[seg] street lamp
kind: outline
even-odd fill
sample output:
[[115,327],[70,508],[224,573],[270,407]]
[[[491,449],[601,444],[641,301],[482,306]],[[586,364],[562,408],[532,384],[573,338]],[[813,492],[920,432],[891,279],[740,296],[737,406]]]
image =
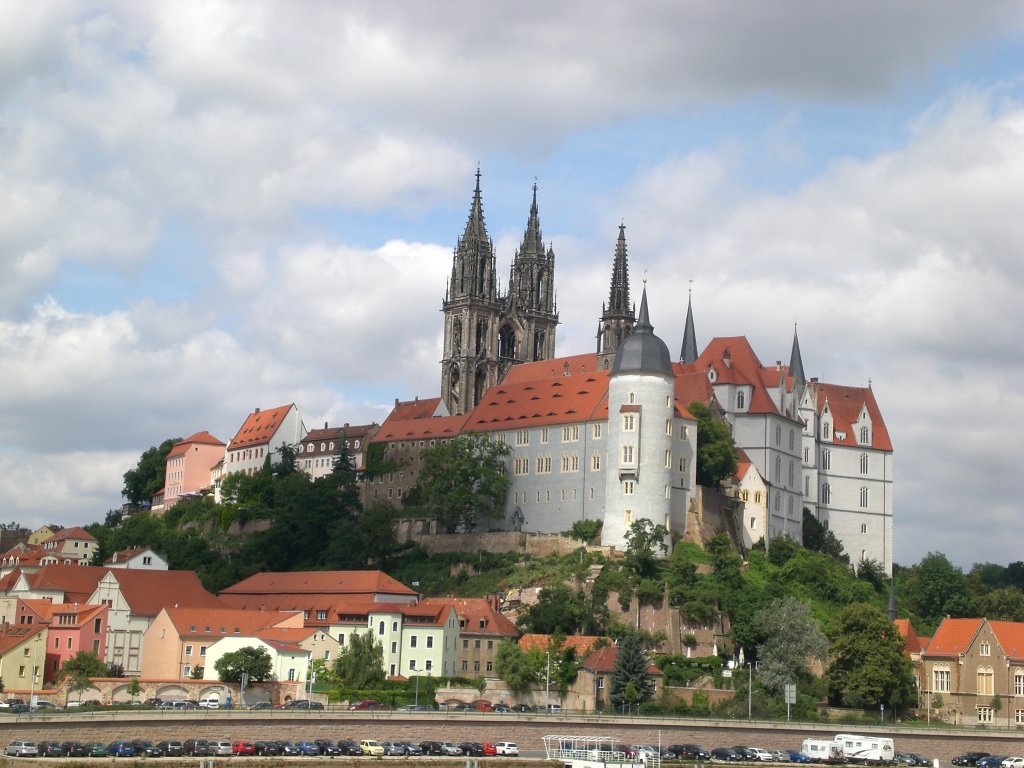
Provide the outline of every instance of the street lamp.
[[546,695],[546,708],[549,715],[551,711],[550,692],[550,681],[551,659],[550,651],[547,651],[546,656],[546,683],[545,687]]
[[415,692],[414,705],[418,708],[418,700],[419,678],[419,674],[425,670],[420,670],[413,666],[412,671],[416,673],[415,684]]
[[37,656],[38,642],[41,632],[41,631],[35,634],[33,641],[32,667],[30,673],[30,692],[29,707],[34,706],[34,690],[37,665]]

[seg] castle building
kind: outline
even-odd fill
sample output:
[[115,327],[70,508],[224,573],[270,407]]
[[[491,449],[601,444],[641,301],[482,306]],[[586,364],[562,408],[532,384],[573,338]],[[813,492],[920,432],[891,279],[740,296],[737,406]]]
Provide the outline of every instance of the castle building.
[[709,405],[728,422],[743,461],[742,472],[730,481],[737,500],[739,547],[786,536],[800,542],[805,509],[840,539],[853,564],[873,559],[891,574],[893,502],[892,445],[872,390],[807,381],[795,330],[789,364],[763,365],[745,336],[715,337],[700,352],[690,295],[678,361],[671,362],[666,344],[653,332],[645,289],[638,317],[630,302],[625,225],[619,226],[607,303],[602,304],[594,353],[555,358],[554,252],[542,245],[535,184],[525,236],[513,259],[507,294],[498,292],[493,244],[485,227],[478,169],[469,218],[456,247],[444,302],[444,337],[440,398],[398,403],[374,437],[385,463],[398,469],[367,479],[365,499],[402,505],[417,482],[421,451],[466,432],[485,432],[512,447],[509,465],[511,484],[503,518],[489,523],[496,528],[561,533],[580,520],[602,520],[602,542],[622,547],[631,524],[644,518],[678,536],[683,534],[696,490],[697,423],[686,407],[694,401]]
[[494,246],[486,230],[478,170],[470,212],[464,232],[454,251],[452,269],[442,310],[445,318],[441,389],[443,399],[450,414],[459,416],[478,404],[487,390],[499,382],[514,364],[553,358],[558,317],[554,294],[554,251],[543,244],[539,220],[536,183],[533,188],[533,198],[523,240],[512,261],[507,293],[499,294]]

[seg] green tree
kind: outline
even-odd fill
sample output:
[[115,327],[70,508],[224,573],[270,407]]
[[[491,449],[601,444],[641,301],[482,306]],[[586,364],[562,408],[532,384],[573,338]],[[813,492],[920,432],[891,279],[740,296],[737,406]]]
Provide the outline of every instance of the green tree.
[[67,679],[67,693],[65,701],[69,701],[72,695],[75,694],[75,700],[80,701],[82,692],[91,688],[92,684],[89,677],[79,672],[71,675]]
[[826,681],[832,701],[850,706],[876,708],[883,703],[894,712],[914,701],[914,679],[910,659],[905,653],[905,640],[891,621],[877,608],[865,603],[856,603],[843,608],[834,628],[831,654],[833,659],[826,673]]
[[826,528],[813,516],[808,508],[804,508],[802,526],[803,544],[806,549],[826,554],[845,563],[849,564],[849,559],[841,542],[832,531]]
[[[650,699],[654,692],[654,684],[648,669],[649,661],[638,633],[628,633],[621,638],[614,666],[610,680],[610,700],[614,707],[619,707],[624,703],[642,703]],[[627,697],[628,690],[631,686],[633,697],[631,702]]]
[[768,691],[774,693],[781,692],[787,683],[794,683],[808,674],[807,664],[809,659],[825,660],[829,649],[828,640],[813,617],[810,606],[792,596],[774,600],[756,614],[754,622],[766,639],[758,646],[759,673],[762,685]]
[[667,551],[666,541],[668,532],[664,525],[655,525],[650,519],[641,518],[631,524],[625,535],[626,547],[624,560],[627,566],[640,578],[650,577],[656,575],[658,560],[657,553],[664,555]]
[[716,488],[721,485],[722,481],[734,475],[738,466],[734,440],[729,426],[724,417],[704,403],[691,402],[687,409],[697,420],[697,441],[696,480],[699,485]]
[[129,695],[132,698],[133,702],[142,691],[141,685],[137,678],[132,678],[126,690]]
[[202,680],[204,677],[205,669],[203,665],[198,665],[192,668],[190,678],[196,680]]
[[349,637],[348,645],[339,653],[334,670],[340,681],[347,686],[355,688],[370,688],[383,682],[386,678],[383,657],[383,646],[376,641],[371,631],[364,633],[352,633]]
[[226,653],[217,660],[214,666],[220,680],[224,682],[240,682],[243,673],[247,673],[250,682],[264,682],[272,679],[272,660],[269,652],[263,647],[245,646],[233,652]]
[[127,471],[123,474],[124,483],[122,494],[128,501],[134,504],[138,504],[149,501],[165,484],[165,477],[166,457],[176,442],[180,442],[182,438],[174,438],[163,441],[159,447],[149,447],[140,457],[135,468]]
[[1018,622],[1024,622],[1024,594],[1017,586],[1008,586],[1003,588],[992,590],[978,599],[979,613],[991,620],[1000,620]]
[[514,694],[521,695],[527,692],[543,679],[542,674],[536,663],[536,659],[522,649],[515,640],[504,640],[499,644],[495,657],[495,674],[506,683]]
[[420,498],[447,533],[454,533],[460,529],[472,531],[482,519],[498,517],[503,513],[509,482],[506,457],[512,452],[508,445],[491,439],[489,435],[480,433],[469,433],[424,449],[421,455],[422,464],[416,488]]
[[603,526],[603,521],[591,519],[574,521],[568,534],[575,539],[587,543],[596,542]]
[[401,549],[395,534],[394,523],[398,512],[390,505],[383,503],[373,503],[358,517],[354,532],[356,537],[355,544],[359,551],[365,553],[368,562],[381,570],[387,571],[389,562]]
[[574,591],[563,582],[541,588],[537,601],[519,618],[519,626],[525,632],[541,634],[550,634],[561,633],[567,635],[573,635],[578,633],[597,634],[606,623],[608,615],[607,609],[595,596],[589,597],[581,590]]
[[79,651],[62,665],[57,675],[57,679],[62,681],[70,677],[90,678],[107,676],[109,666],[94,653],[87,651]]
[[976,614],[972,599],[969,593],[967,578],[959,568],[952,564],[944,554],[930,552],[915,566],[911,569],[910,581],[913,607],[926,621],[936,624],[945,616],[962,617]]

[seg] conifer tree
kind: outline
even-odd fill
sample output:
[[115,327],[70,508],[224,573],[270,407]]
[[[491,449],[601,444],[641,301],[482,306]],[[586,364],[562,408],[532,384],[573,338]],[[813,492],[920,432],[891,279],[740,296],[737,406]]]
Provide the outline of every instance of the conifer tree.
[[[649,662],[639,635],[635,633],[630,633],[621,638],[610,684],[610,699],[614,707],[620,707],[624,702],[629,704],[647,702],[654,694],[654,684],[647,670]],[[631,702],[627,696],[627,690],[630,686],[629,694],[634,697]]]

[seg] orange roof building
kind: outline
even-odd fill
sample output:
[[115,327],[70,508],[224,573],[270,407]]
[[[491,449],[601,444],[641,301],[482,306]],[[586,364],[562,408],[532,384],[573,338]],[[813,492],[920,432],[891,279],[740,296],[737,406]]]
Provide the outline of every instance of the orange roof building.
[[165,484],[163,496],[163,509],[171,509],[180,499],[198,495],[212,486],[211,469],[225,457],[226,444],[205,431],[194,434],[175,444],[167,455],[165,470]]
[[279,460],[279,450],[284,445],[298,445],[306,433],[298,407],[294,404],[263,410],[258,408],[247,416],[246,420],[228,444],[224,458],[223,475],[242,472],[252,475],[260,469],[268,459],[273,463]]

